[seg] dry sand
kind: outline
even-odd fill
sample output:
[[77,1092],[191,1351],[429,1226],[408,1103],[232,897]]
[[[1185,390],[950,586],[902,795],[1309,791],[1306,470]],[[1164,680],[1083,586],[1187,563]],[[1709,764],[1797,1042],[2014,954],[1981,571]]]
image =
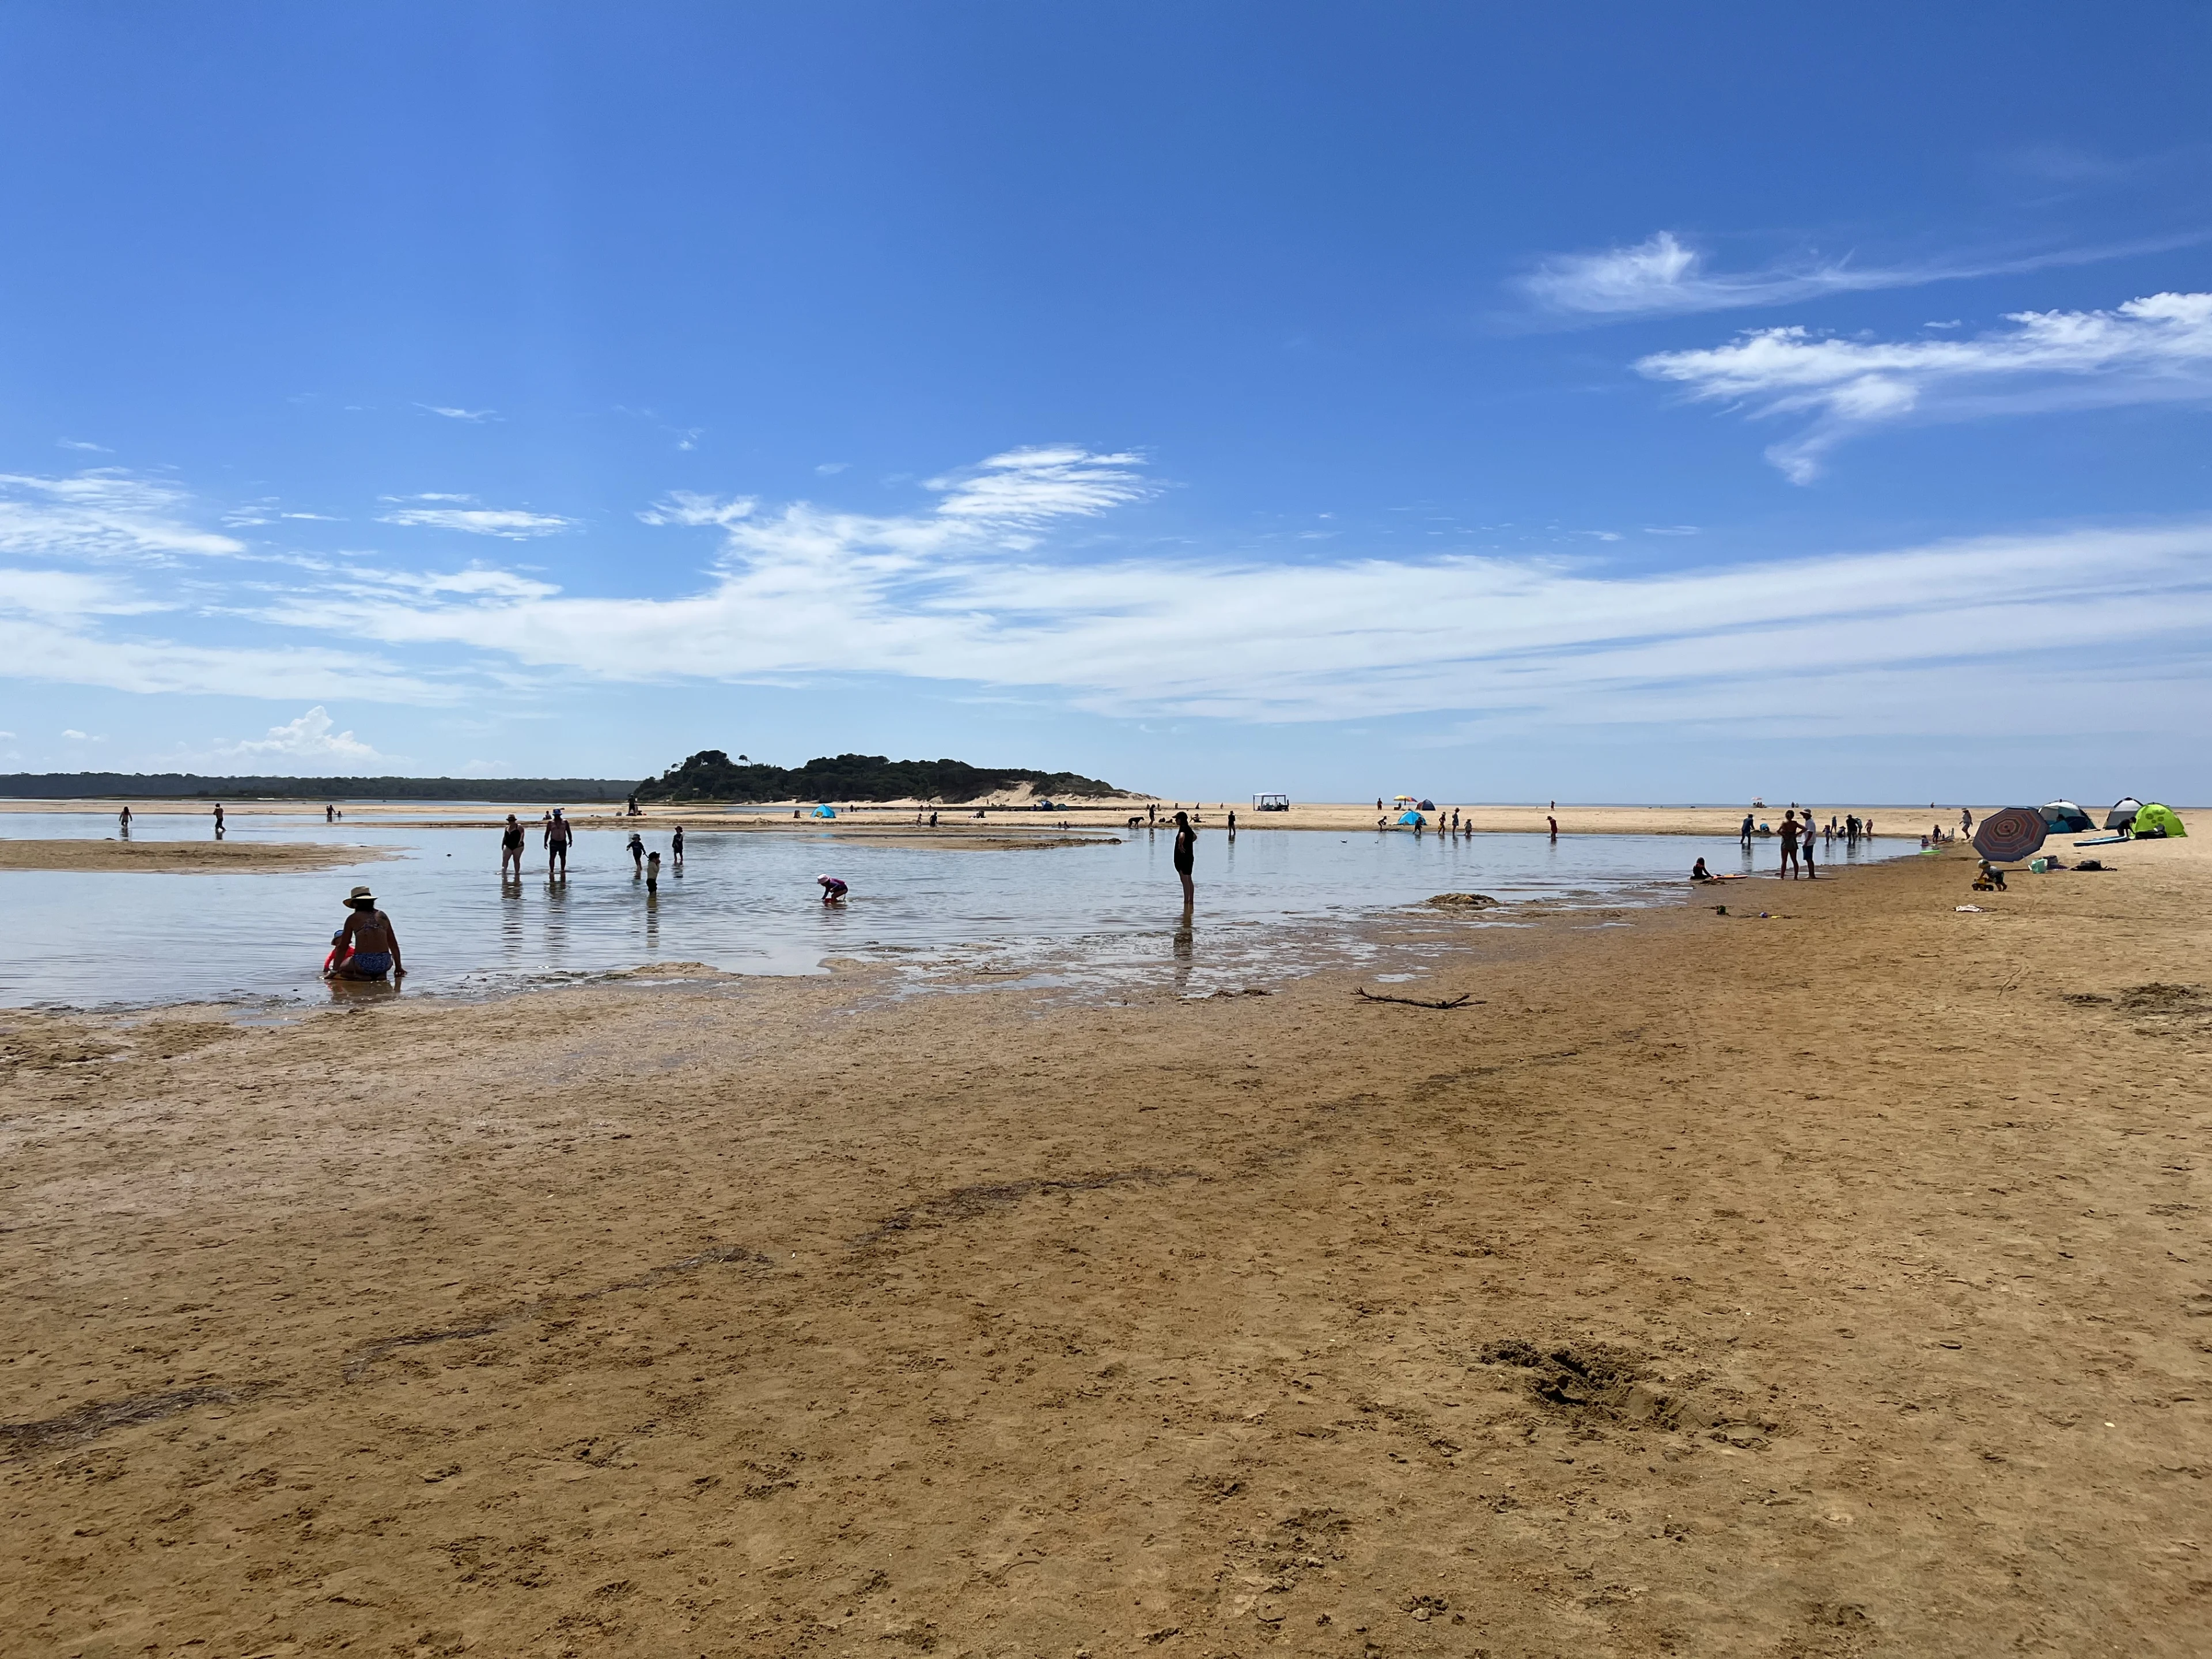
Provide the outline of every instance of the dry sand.
[[299,843],[256,843],[246,842],[57,839],[0,839],[0,870],[243,873],[325,868],[363,863],[392,856],[388,852],[373,848]]
[[1350,979],[1311,978],[1279,994],[1075,1006],[1015,992],[899,999],[872,975],[609,987],[461,1006],[404,998],[256,1030],[196,1009],[140,1020],[3,1016],[7,1344],[0,1626],[19,1654],[1220,1655],[2195,1655],[2209,1650],[2212,1327],[2205,856],[2185,842],[2112,849],[2116,872],[2018,878],[2008,895],[1971,896],[1962,853],[1699,894],[1627,927],[1487,929],[1422,990],[1480,999],[1449,1012],[1359,1001]]

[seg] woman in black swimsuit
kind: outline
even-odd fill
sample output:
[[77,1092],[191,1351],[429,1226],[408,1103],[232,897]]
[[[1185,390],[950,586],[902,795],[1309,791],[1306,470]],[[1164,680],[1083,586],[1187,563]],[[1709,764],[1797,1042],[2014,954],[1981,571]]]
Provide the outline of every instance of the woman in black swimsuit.
[[1186,812],[1179,811],[1174,815],[1177,827],[1173,851],[1173,864],[1182,886],[1184,908],[1187,913],[1194,906],[1194,889],[1193,873],[1197,836]]
[[515,815],[508,813],[501,836],[501,878],[506,879],[511,862],[514,877],[519,880],[522,872],[522,860],[525,841],[525,833]]

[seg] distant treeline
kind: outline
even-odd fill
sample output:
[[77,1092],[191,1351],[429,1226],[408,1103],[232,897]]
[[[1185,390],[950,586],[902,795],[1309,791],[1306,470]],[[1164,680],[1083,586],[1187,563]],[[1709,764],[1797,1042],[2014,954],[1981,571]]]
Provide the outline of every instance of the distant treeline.
[[92,798],[304,799],[324,800],[481,800],[507,802],[541,802],[621,800],[635,787],[628,781],[596,779],[515,779],[386,777],[206,776],[185,774],[87,773],[0,775],[0,798],[58,799]]
[[721,750],[700,751],[635,789],[641,800],[785,801],[877,801],[904,799],[963,802],[1029,784],[1039,796],[1121,797],[1128,793],[1103,781],[1067,772],[975,767],[952,759],[894,762],[884,757],[852,754],[816,758],[796,769],[732,760]]

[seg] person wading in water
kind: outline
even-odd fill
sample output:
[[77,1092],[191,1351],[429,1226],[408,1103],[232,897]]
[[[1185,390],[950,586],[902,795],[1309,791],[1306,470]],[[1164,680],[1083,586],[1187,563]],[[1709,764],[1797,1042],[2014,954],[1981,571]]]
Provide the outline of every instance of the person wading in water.
[[1197,831],[1192,827],[1187,812],[1179,811],[1174,816],[1177,826],[1173,851],[1173,864],[1182,887],[1184,912],[1188,915],[1194,906],[1194,865]]
[[565,879],[568,851],[574,837],[573,828],[564,817],[562,809],[556,808],[544,827],[544,843],[549,860],[549,878],[556,874]]

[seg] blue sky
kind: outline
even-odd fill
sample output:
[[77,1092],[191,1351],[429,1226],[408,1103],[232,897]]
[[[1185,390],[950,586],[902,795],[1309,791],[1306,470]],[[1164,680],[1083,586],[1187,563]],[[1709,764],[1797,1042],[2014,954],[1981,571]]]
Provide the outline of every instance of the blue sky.
[[643,775],[709,745],[787,763],[848,750],[1071,768],[1174,795],[1431,793],[1457,799],[2212,799],[2205,665],[2212,634],[2212,16],[2201,7],[1855,8],[1850,18],[1745,7],[898,4],[10,6],[0,13],[0,139],[9,194],[0,282],[0,768]]

